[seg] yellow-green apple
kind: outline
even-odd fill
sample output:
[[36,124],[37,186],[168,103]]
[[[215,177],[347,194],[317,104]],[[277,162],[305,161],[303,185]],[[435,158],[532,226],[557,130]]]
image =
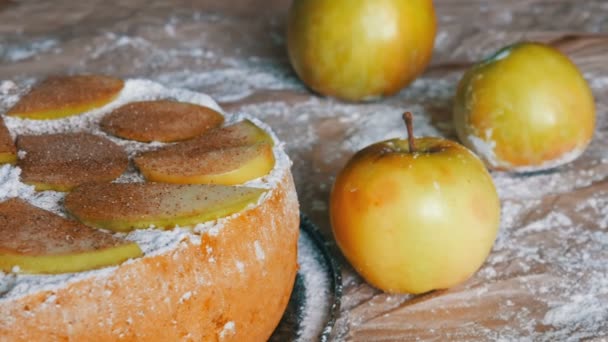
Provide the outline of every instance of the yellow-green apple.
[[0,270],[10,272],[18,269],[22,273],[63,273],[83,271],[106,266],[116,265],[128,259],[141,256],[142,252],[137,244],[98,230],[86,226],[76,221],[66,219],[55,214],[36,207],[19,199],[14,198],[0,203]]
[[491,57],[475,65],[465,73],[458,86],[454,107],[454,123],[459,137],[463,144],[475,151],[490,169],[524,172],[535,171],[555,167],[569,162],[581,155],[591,141],[595,124],[594,100],[588,84],[574,64],[564,55],[554,48],[538,43],[519,43],[500,50]]
[[363,278],[374,286],[387,292],[420,294],[431,290],[449,288],[466,280],[481,266],[491,250],[499,227],[500,203],[492,178],[481,161],[469,150],[456,142],[436,137],[413,138],[411,123],[408,123],[409,138],[389,140],[373,144],[356,153],[337,176],[330,196],[330,215],[334,236],[343,254]]
[[100,75],[75,75],[73,76],[53,76],[46,79],[32,88],[30,92],[25,95],[8,111],[6,115],[31,119],[42,120],[57,119],[79,114],[103,106],[116,98],[124,86],[124,80]]
[[242,186],[208,185],[190,185],[155,183],[88,183],[78,187],[68,194],[65,199],[65,206],[68,212],[84,224],[94,227],[116,231],[127,231],[154,226],[160,228],[171,228],[177,225],[182,226],[189,226],[223,217],[244,210],[251,204],[255,204],[267,190]]
[[288,14],[287,47],[291,64],[302,81],[314,90],[322,94],[353,101],[374,99],[395,93],[413,81],[426,67],[431,58],[436,30],[436,20],[432,0],[331,0],[294,0]]
[[267,175],[273,168],[275,163],[272,138],[248,119],[235,124],[214,130],[197,138],[167,146],[156,150],[143,153],[134,159],[135,164],[147,180],[158,182],[185,184],[221,184],[228,185],[241,184],[249,180]]

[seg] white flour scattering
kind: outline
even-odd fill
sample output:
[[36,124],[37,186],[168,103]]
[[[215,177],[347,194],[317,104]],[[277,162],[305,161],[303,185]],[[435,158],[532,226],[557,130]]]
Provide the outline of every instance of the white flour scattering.
[[234,322],[232,321],[228,321],[223,327],[219,334],[219,336],[220,340],[224,340],[223,339],[235,334],[236,332],[236,326]]
[[14,197],[30,198],[35,192],[34,187],[20,182],[19,178],[20,176],[21,170],[10,165],[4,165],[0,167],[0,184],[2,184],[2,191],[0,194],[0,202],[8,199]]
[[[608,331],[608,287],[606,280],[608,273],[608,210],[608,184],[602,184],[608,176],[608,136],[599,132],[585,153],[572,163],[555,169],[526,174],[492,173],[502,204],[501,228],[493,251],[486,263],[456,298],[438,305],[469,310],[480,321],[474,324],[454,320],[452,315],[439,322],[454,321],[459,332],[453,338],[472,339],[513,339],[531,338],[542,341],[571,340],[596,336],[598,331]],[[440,79],[421,78],[395,97],[376,102],[357,104],[346,104],[330,99],[317,97],[295,98],[293,102],[271,100],[241,105],[238,110],[254,114],[268,122],[289,122],[289,125],[274,125],[294,160],[294,175],[304,211],[326,215],[328,197],[334,175],[354,152],[374,142],[406,135],[400,115],[405,109],[414,112],[415,135],[440,135],[455,139],[451,118],[451,98],[458,78]],[[374,324],[394,324],[390,313],[385,321],[377,317],[374,323],[360,324],[370,320],[356,299],[344,304],[335,329],[337,340],[347,337],[350,331],[373,328]],[[392,296],[395,312],[404,312],[421,304],[410,304],[406,296]],[[486,302],[495,302],[499,310],[485,313],[483,318],[474,312],[481,297]],[[483,327],[486,321],[505,321],[515,328],[495,331]],[[605,108],[598,107],[598,128],[606,119]],[[357,284],[354,274],[346,273],[345,283]],[[598,81],[591,84],[605,87],[604,82]],[[381,293],[365,300],[370,303]],[[396,329],[406,329],[404,323]]]
[[320,257],[312,240],[307,236],[300,238],[298,242],[298,253],[299,273],[302,275],[306,292],[305,297],[305,302],[303,306],[303,317],[300,323],[301,329],[298,333],[298,341],[304,342],[317,340],[322,332],[328,318],[327,314],[330,306],[332,298],[328,292],[328,288],[330,285],[330,280],[324,266],[318,259]]
[[42,53],[46,53],[55,49],[59,42],[56,38],[48,38],[46,39],[41,39],[28,42],[24,44],[22,43],[16,43],[0,44],[0,61],[11,62],[17,62],[31,58],[35,58]]
[[290,72],[286,66],[281,72],[271,63],[260,59],[250,58],[245,60],[222,60],[225,65],[215,70],[203,73],[194,72],[190,70],[165,73],[159,76],[157,80],[164,84],[195,89],[203,89],[213,95],[215,99],[222,102],[239,100],[255,93],[256,89],[285,90],[303,90],[304,88]]

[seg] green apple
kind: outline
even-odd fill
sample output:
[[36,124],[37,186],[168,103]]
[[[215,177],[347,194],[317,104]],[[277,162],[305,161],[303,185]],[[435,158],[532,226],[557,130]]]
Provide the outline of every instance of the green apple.
[[465,73],[459,84],[454,104],[454,123],[459,137],[463,144],[475,151],[491,169],[521,172],[535,171],[555,167],[569,162],[581,155],[591,141],[595,125],[595,115],[594,100],[589,87],[580,72],[570,60],[556,49],[539,43],[519,43],[502,49],[491,57],[477,64]]
[[333,232],[338,245],[345,256],[362,277],[371,284],[387,292],[396,293],[423,293],[431,290],[448,288],[463,282],[476,272],[487,257],[497,236],[500,214],[500,203],[493,181],[482,162],[469,150],[456,142],[434,137],[414,138],[410,132],[409,139],[393,139],[377,143],[367,147],[355,154],[336,178],[330,197],[330,215]]
[[302,81],[314,90],[322,94],[353,101],[372,99],[393,94],[410,83],[425,69],[431,58],[436,30],[436,20],[432,0],[427,0],[294,0],[291,5],[288,16],[287,43],[288,52],[291,64]]

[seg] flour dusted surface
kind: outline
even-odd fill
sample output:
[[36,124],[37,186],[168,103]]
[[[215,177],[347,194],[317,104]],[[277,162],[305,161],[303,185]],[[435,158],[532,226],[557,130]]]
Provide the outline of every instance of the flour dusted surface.
[[[608,211],[608,169],[607,134],[599,131],[586,152],[572,163],[547,171],[518,175],[502,172],[492,173],[502,204],[502,220],[498,239],[486,263],[469,282],[452,290],[413,300],[411,296],[385,294],[363,285],[352,269],[345,274],[345,300],[335,328],[334,339],[339,340],[352,336],[372,336],[375,331],[395,331],[394,339],[408,339],[433,340],[439,330],[451,339],[514,340],[529,338],[543,341],[572,340],[596,336],[599,331],[608,331]],[[295,124],[277,127],[277,133],[285,137],[287,152],[301,157],[294,159],[294,178],[307,180],[297,183],[304,211],[310,214],[328,230],[327,201],[335,173],[354,152],[374,142],[406,135],[400,115],[405,109],[414,113],[415,136],[442,136],[457,139],[451,123],[450,100],[458,80],[456,76],[445,78],[421,78],[397,97],[365,104],[345,104],[331,99],[311,98],[288,104],[282,101],[268,101],[241,105],[239,109],[271,122],[284,120]],[[598,128],[606,123],[606,108],[598,108]],[[595,92],[607,91],[608,87],[603,83]]]

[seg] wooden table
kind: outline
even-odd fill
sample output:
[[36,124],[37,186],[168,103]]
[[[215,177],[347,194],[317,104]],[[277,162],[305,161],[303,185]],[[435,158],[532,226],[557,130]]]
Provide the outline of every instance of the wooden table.
[[348,104],[316,96],[305,89],[291,71],[285,55],[284,24],[288,0],[211,0],[201,1],[119,0],[87,1],[58,0],[54,1],[0,1],[0,79],[27,83],[53,73],[98,72],[119,76],[150,78],[170,86],[190,88],[212,94],[229,111],[241,111],[255,114],[275,127],[291,155],[302,208],[331,239],[326,204],[334,175],[354,151],[372,142],[403,134],[399,115],[405,108],[414,111],[418,124],[416,135],[439,134],[454,138],[450,110],[454,87],[465,67],[503,45],[523,39],[546,41],[571,55],[590,82],[597,99],[598,124],[595,139],[584,156],[572,164],[552,171],[522,176],[493,173],[503,204],[501,231],[491,256],[475,277],[462,286],[417,297],[385,294],[366,285],[342,259],[345,287],[341,313],[333,333],[335,340],[439,340],[527,340],[552,341],[608,338],[608,121],[608,2],[604,0],[499,0],[436,0],[439,26],[433,63],[417,82],[393,97],[374,103]]

